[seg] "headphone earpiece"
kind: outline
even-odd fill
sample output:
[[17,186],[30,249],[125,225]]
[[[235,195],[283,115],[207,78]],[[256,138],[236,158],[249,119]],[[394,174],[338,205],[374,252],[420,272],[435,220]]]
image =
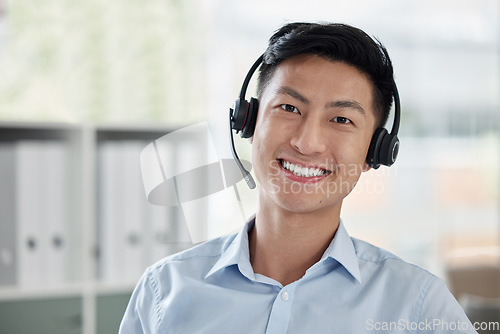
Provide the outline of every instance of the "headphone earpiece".
[[[235,101],[233,113],[232,129],[237,131],[236,132],[240,132],[240,136],[243,138],[248,138],[252,137],[254,132],[257,116],[259,106],[259,102],[256,98],[251,98],[249,103],[247,100],[238,99]],[[235,114],[234,110],[238,111]]]
[[240,98],[236,100],[235,101],[233,105],[230,109],[230,121],[231,129],[236,131],[237,132],[241,131],[246,117],[247,109],[248,105],[246,100]]
[[401,108],[398,90],[395,82],[393,81],[394,115],[394,119],[391,132],[390,133],[384,128],[380,128],[376,129],[372,137],[366,160],[367,164],[372,168],[376,169],[380,167],[380,165],[391,166],[395,161],[398,155],[400,143],[398,136],[397,136],[400,124],[400,120]]
[[370,167],[376,169],[380,167],[380,165],[391,166],[395,161],[397,157],[399,150],[399,140],[396,134],[391,134],[384,128],[378,128],[375,132],[372,138],[368,152],[366,161]]

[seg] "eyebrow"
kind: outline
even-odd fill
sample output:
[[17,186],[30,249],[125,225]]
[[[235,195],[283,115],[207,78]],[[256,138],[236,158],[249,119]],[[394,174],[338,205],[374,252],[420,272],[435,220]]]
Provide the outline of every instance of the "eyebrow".
[[[354,109],[360,112],[363,115],[367,114],[364,109],[363,109],[359,102],[352,100],[340,100],[338,101],[332,101],[327,103],[325,108],[341,108]],[[288,95],[294,98],[307,105],[311,104],[311,101],[298,92],[294,89],[290,87],[286,86],[281,86],[277,91],[278,94]]]
[[309,104],[311,103],[309,99],[308,99],[292,88],[287,86],[281,86],[277,91],[278,94],[288,95],[300,101],[305,104]]
[[343,108],[354,109],[360,112],[361,114],[365,115],[365,111],[362,107],[357,101],[347,100],[343,100],[341,101],[336,101],[328,103],[327,102],[327,107],[330,108]]

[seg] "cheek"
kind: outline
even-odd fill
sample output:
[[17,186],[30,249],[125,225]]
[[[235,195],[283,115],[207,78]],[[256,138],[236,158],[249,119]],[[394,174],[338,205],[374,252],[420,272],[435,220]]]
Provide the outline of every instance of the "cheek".
[[282,142],[282,135],[283,131],[280,129],[280,125],[268,118],[267,120],[256,125],[256,129],[254,133],[253,140],[254,152],[257,154],[263,154],[267,150],[272,150],[277,148]]
[[254,167],[259,168],[262,164],[263,159],[266,154],[265,152],[267,148],[267,144],[265,141],[265,137],[256,134],[254,137],[252,147],[252,159],[254,163]]
[[266,137],[267,136],[274,125],[272,123],[272,118],[268,117],[264,114],[260,116],[262,117],[258,117],[256,124],[255,131],[258,135]]
[[368,150],[368,145],[360,141],[354,140],[348,140],[344,138],[343,140],[341,139],[336,140],[331,147],[331,151],[335,153],[335,159],[337,164],[346,166],[344,168],[351,168],[351,165],[356,165],[364,164]]

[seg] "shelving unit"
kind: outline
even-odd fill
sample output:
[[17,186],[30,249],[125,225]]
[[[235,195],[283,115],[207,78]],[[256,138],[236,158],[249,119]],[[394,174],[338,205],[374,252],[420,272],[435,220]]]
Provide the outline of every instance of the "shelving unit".
[[[95,334],[115,332],[134,286],[146,266],[169,254],[191,246],[187,229],[176,207],[171,208],[155,206],[148,203],[144,194],[140,172],[139,153],[148,143],[173,130],[159,126],[106,126],[41,123],[0,123],[0,198],[4,204],[0,206],[0,282],[0,333],[68,333]],[[134,217],[139,210],[145,219],[130,220],[127,229],[135,231],[126,235],[120,224],[124,215],[115,217],[115,221],[105,214],[111,197],[115,206],[107,210],[122,211]],[[132,253],[139,255],[128,272],[111,275],[112,271],[126,266],[121,258],[108,253],[115,251],[127,252],[126,247],[131,248],[126,262],[130,265]],[[127,185],[143,191],[139,195],[126,190],[110,194],[107,199],[105,186]],[[42,153],[50,145],[54,146],[62,159],[50,159]],[[44,232],[37,236],[26,233],[34,225],[39,231],[59,229],[50,235]],[[46,170],[61,174],[56,184],[45,174]],[[121,150],[120,161],[113,161],[107,154],[114,154],[113,149]],[[123,196],[133,196],[134,202],[124,207]],[[49,264],[30,265],[43,258],[44,253]],[[56,273],[48,272],[51,265],[64,270]],[[41,215],[29,205],[38,203]],[[109,172],[119,175],[109,182]],[[114,170],[105,171],[112,165]]]

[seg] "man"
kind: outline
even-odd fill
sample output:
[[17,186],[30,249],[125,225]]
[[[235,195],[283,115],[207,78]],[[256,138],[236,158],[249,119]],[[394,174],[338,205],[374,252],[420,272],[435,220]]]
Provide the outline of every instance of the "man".
[[148,268],[134,291],[120,328],[120,333],[363,333],[426,333],[451,332],[476,333],[461,308],[440,279],[428,272],[368,243],[349,237],[340,218],[342,202],[356,184],[362,172],[370,169],[366,160],[372,136],[387,120],[394,93],[392,64],[384,47],[357,28],[338,24],[293,23],[284,26],[272,36],[261,67],[258,85],[259,108],[254,132],[251,138],[254,171],[258,182],[259,205],[255,217],[248,222],[240,233],[210,241],[165,259]]

